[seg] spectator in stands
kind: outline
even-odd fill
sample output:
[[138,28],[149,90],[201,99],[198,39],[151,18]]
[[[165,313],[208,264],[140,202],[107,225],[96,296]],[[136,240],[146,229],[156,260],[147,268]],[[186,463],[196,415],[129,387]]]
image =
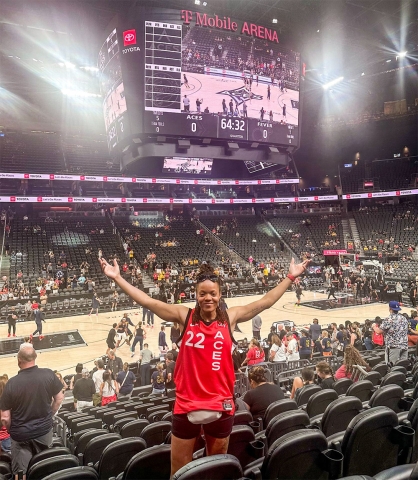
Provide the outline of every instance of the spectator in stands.
[[173,353],[169,352],[168,352],[166,356],[166,376],[167,374],[166,383],[166,388],[167,390],[174,389],[175,387],[174,376],[175,366],[175,362]]
[[280,339],[278,335],[274,334],[271,337],[271,348],[269,354],[269,361],[271,361],[277,363],[281,363],[286,362],[286,348],[285,346]]
[[76,374],[71,378],[70,383],[70,387],[69,385],[70,390],[73,390],[74,386],[77,381],[78,380],[82,378],[82,376],[83,364],[79,363],[76,366]]
[[172,349],[167,352],[167,354],[169,353],[173,354],[173,359],[176,363],[179,352],[178,349],[176,342],[172,344]]
[[104,406],[109,403],[117,400],[117,395],[119,392],[119,388],[117,383],[112,378],[111,372],[105,371],[103,374],[103,380],[100,387],[101,405]]
[[175,323],[174,323],[170,331],[170,339],[172,344],[176,343],[179,338],[181,334],[180,328],[179,324]]
[[157,370],[153,372],[152,377],[151,375],[152,394],[155,395],[164,395],[165,391],[165,385],[167,377],[166,371],[164,371],[164,367],[163,363],[158,363],[157,366]]
[[363,336],[364,344],[366,348],[366,350],[373,350],[373,344],[372,339],[373,333],[372,322],[368,319],[366,319],[365,322],[363,329]]
[[117,323],[114,323],[108,334],[107,341],[106,339],[107,347],[108,347],[106,353],[107,354],[108,354],[110,350],[114,350],[116,346],[116,338],[117,332],[116,327],[117,329]]
[[313,345],[311,340],[308,335],[308,331],[302,328],[301,333],[300,344],[299,355],[301,360],[304,359],[311,360],[312,356],[312,349]]
[[53,438],[52,418],[58,410],[64,397],[61,383],[52,370],[45,368],[39,368],[35,363],[37,356],[36,352],[31,344],[21,344],[17,357],[20,370],[18,374],[7,382],[0,400],[1,420],[2,424],[10,434],[12,440],[11,444],[12,458],[12,471],[16,477],[20,469],[25,476],[28,465],[33,455],[51,447]]
[[320,385],[322,389],[331,389],[335,381],[332,370],[329,364],[325,361],[321,361],[316,364],[316,373],[317,375],[321,380],[319,384]]
[[161,329],[159,333],[158,342],[158,347],[160,351],[161,352],[162,352],[169,348],[168,347],[166,340],[165,327],[161,325]]
[[100,358],[96,361],[97,369],[93,374],[92,379],[95,385],[96,393],[100,393],[100,387],[103,381],[103,375],[105,371],[104,368],[104,364],[103,360]]
[[344,356],[343,364],[335,373],[335,379],[348,378],[352,377],[355,365],[359,365],[363,367],[367,370],[371,369],[362,357],[357,349],[351,345],[347,345],[345,349]]
[[397,301],[389,301],[389,316],[381,323],[379,331],[375,329],[376,333],[383,333],[386,347],[385,354],[386,362],[394,364],[399,360],[408,359],[408,332],[409,328],[407,319],[398,312],[402,310]]
[[116,381],[118,385],[120,395],[126,396],[130,396],[134,387],[135,382],[136,378],[133,372],[129,369],[129,365],[126,361],[123,365],[123,370],[118,373],[116,377]]
[[141,386],[145,386],[150,384],[150,377],[151,379],[150,370],[150,362],[153,357],[153,353],[148,348],[148,343],[144,343],[144,349],[140,353],[140,363],[141,361],[140,370],[141,382]]
[[246,365],[251,366],[265,361],[265,356],[264,351],[257,339],[253,338],[250,342],[248,351],[246,357],[241,366],[245,366]]
[[82,368],[81,373],[81,378],[77,379],[74,384],[73,394],[74,398],[74,402],[77,410],[77,412],[82,412],[85,408],[93,406],[93,396],[96,392],[96,388],[93,379],[89,378],[89,372],[88,368]]
[[[4,425],[1,425],[0,430],[0,452],[4,452],[10,454],[11,452],[11,439],[10,435],[8,431]],[[0,379],[0,402],[4,391],[4,389],[8,380],[8,378],[7,378],[3,375]]]
[[414,311],[411,311],[411,316],[409,320],[408,341],[408,346],[412,346],[417,344],[418,342],[418,333],[417,329],[418,321],[418,315],[417,311],[412,310]]
[[301,373],[301,377],[295,377],[292,387],[290,398],[294,400],[296,393],[296,391],[306,385],[310,384],[314,384],[314,375],[315,373],[313,368],[311,367],[306,367],[302,369]]
[[[226,311],[219,309],[222,281],[209,264],[202,264],[197,275],[197,306],[191,310],[184,305],[170,305],[152,298],[123,279],[116,261],[111,265],[102,258],[100,262],[104,274],[114,279],[118,286],[137,303],[148,308],[164,321],[180,323],[186,341],[181,346],[175,372],[177,393],[173,417],[171,441],[171,476],[192,460],[195,441],[201,434],[202,424],[206,441],[207,455],[221,454],[227,452],[230,433],[232,429],[235,406],[233,400],[235,376],[231,353],[233,340],[231,335],[237,323],[247,321],[274,305],[282,296],[290,286],[306,269],[308,260],[296,265],[292,259],[287,277],[260,299],[247,305],[232,307]],[[193,367],[193,375],[188,374]],[[204,347],[195,349],[196,345]]]
[[350,333],[350,344],[360,351],[362,348],[362,339],[361,332],[357,325],[353,324],[349,327]]
[[119,301],[119,295],[117,291],[114,291],[112,296],[111,311],[116,311]]
[[250,369],[249,374],[248,374],[251,390],[247,391],[244,397],[245,406],[250,411],[254,418],[263,417],[269,405],[278,400],[284,399],[284,394],[281,388],[277,385],[268,382],[267,376],[267,370],[262,366],[257,366]]
[[322,333],[321,348],[322,346],[322,355],[325,356],[330,356],[332,355],[332,351],[331,340],[329,339],[329,335],[328,331],[324,330]]
[[318,319],[316,318],[313,319],[313,324],[310,325],[309,330],[309,335],[311,338],[313,343],[314,343],[318,340],[321,335],[321,331],[322,331],[321,327],[318,323]]
[[117,373],[123,370],[123,364],[121,359],[115,355],[115,351],[114,350],[110,350],[108,354],[107,370],[113,373],[114,378],[116,378]]
[[288,361],[295,361],[300,359],[299,353],[298,342],[292,332],[288,332],[286,335],[287,343],[286,352]]
[[260,331],[261,333],[262,320],[260,316],[261,315],[256,315],[252,320],[252,324],[253,338],[258,339],[256,340],[261,340],[261,336]]

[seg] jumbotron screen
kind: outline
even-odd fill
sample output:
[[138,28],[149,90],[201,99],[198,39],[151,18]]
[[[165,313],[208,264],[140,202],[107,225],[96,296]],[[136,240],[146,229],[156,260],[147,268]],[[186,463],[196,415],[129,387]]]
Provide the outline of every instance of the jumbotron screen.
[[183,137],[198,137],[297,146],[298,140],[300,85],[300,55],[279,42],[278,33],[273,29],[227,17],[185,10],[172,10],[153,8],[134,8],[126,18],[115,19],[99,54],[99,63],[104,112],[109,148],[113,148],[124,138],[130,135],[151,134]]
[[196,175],[210,175],[212,171],[213,160],[204,158],[193,158],[171,157],[165,157],[164,160],[162,172],[165,173],[180,173]]

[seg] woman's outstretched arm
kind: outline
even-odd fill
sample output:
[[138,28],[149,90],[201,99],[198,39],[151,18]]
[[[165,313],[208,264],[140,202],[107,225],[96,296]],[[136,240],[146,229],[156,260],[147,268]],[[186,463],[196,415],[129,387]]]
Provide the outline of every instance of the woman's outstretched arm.
[[150,297],[144,292],[135,287],[122,278],[118,264],[115,259],[113,262],[113,266],[102,258],[99,260],[103,273],[109,278],[114,280],[118,286],[138,304],[150,310],[163,320],[171,322],[176,322],[183,326],[189,309],[182,305],[170,305]]
[[[228,314],[231,324],[232,332],[236,323],[248,321],[258,314],[274,305],[283,295],[292,283],[290,279],[286,277],[281,283],[270,291],[260,299],[245,306],[232,307],[228,310]],[[289,267],[289,274],[296,278],[304,272],[309,262],[308,260],[296,265],[293,258]]]

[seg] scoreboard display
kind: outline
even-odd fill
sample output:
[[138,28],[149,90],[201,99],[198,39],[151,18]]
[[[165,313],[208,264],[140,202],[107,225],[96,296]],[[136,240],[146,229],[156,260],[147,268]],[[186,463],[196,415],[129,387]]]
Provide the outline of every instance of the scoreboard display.
[[136,135],[160,135],[187,138],[197,137],[245,142],[255,142],[297,147],[299,143],[300,69],[300,54],[281,44],[276,30],[243,21],[186,10],[171,10],[160,8],[133,8],[126,17],[114,19],[99,54],[100,83],[109,149],[115,148],[124,138]]

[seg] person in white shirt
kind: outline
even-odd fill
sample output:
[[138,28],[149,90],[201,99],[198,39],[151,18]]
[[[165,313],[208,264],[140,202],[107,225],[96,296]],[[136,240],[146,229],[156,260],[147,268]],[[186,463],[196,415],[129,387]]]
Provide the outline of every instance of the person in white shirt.
[[289,332],[286,336],[288,341],[288,343],[286,351],[287,355],[287,360],[290,361],[295,361],[300,359],[298,348],[298,343],[296,339],[294,338],[293,334]]
[[286,348],[285,346],[280,339],[278,335],[274,334],[271,338],[272,345],[270,351],[269,356],[269,360],[273,362],[286,362]]
[[102,359],[98,359],[97,362],[97,366],[98,370],[97,371],[93,373],[92,379],[93,379],[95,385],[96,393],[100,393],[100,388],[103,382],[103,375],[105,371],[104,368],[104,363]]

